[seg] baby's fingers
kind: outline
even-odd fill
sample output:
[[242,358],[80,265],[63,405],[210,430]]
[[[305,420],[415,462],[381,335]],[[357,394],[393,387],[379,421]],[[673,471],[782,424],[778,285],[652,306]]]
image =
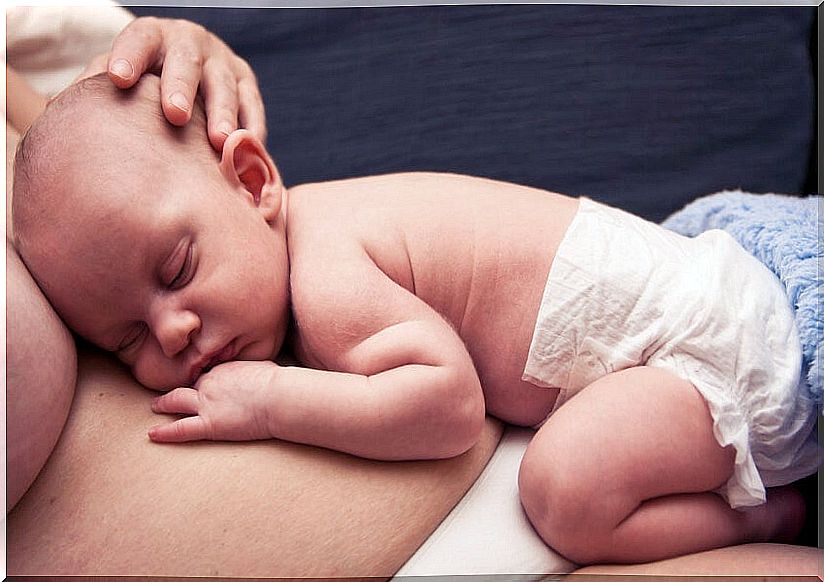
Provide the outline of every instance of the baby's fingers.
[[152,411],[156,413],[181,414],[193,415],[198,413],[198,395],[197,391],[191,388],[178,388],[153,399],[151,406]]
[[200,416],[190,416],[170,423],[155,426],[149,429],[148,434],[149,438],[155,442],[175,443],[210,439],[205,421]]

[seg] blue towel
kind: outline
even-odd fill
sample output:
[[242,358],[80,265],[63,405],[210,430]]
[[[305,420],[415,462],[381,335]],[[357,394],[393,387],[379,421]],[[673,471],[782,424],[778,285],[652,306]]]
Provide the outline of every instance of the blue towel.
[[737,191],[725,191],[697,199],[669,217],[661,225],[691,238],[708,229],[721,229],[727,231],[747,250],[773,271],[782,283],[794,312],[802,347],[802,380],[814,400],[820,404],[824,400],[822,346],[824,335],[824,321],[822,317],[822,301],[824,293],[821,272],[824,249],[820,238],[824,233],[824,196],[797,197],[775,194],[754,194]]

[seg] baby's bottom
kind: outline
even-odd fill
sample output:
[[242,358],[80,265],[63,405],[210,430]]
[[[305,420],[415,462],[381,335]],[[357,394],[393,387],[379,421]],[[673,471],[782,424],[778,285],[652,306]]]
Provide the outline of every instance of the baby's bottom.
[[769,490],[766,504],[743,511],[733,509],[714,490],[725,484],[733,472],[735,454],[732,447],[722,448],[713,436],[713,422],[705,402],[693,385],[659,368],[636,367],[607,375],[588,386],[554,413],[538,432],[526,452],[520,469],[519,484],[522,503],[532,524],[546,543],[569,559],[580,564],[646,562],[739,543],[759,541],[791,541],[803,523],[804,507],[802,496],[789,488]]

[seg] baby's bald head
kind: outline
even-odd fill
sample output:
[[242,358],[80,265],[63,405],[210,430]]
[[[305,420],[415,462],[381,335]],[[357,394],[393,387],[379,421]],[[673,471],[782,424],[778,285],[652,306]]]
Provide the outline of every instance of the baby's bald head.
[[104,76],[84,80],[61,93],[29,130],[17,152],[13,212],[17,251],[56,312],[72,330],[95,345],[117,353],[146,387],[167,388],[190,384],[202,368],[204,354],[233,352],[236,359],[270,359],[279,351],[289,322],[289,263],[286,233],[286,192],[276,168],[264,145],[250,131],[240,128],[226,137],[220,157],[213,151],[207,137],[202,108],[183,129],[170,125],[162,115],[157,77],[146,77],[132,90],[121,92]]
[[57,220],[67,220],[85,204],[95,204],[138,195],[148,189],[141,187],[159,179],[164,172],[189,170],[205,166],[217,171],[218,158],[207,140],[205,115],[199,103],[195,104],[191,121],[184,128],[174,127],[166,121],[161,108],[159,78],[153,75],[144,75],[132,89],[117,89],[104,73],[77,82],[58,94],[34,123],[20,142],[15,157],[12,214],[15,240],[20,247],[37,227],[52,224]]

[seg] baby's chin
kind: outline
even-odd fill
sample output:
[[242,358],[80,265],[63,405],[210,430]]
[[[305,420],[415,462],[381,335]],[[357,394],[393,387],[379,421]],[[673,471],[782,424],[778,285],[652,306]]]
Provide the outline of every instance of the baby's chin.
[[283,349],[289,347],[285,345],[286,332],[283,330],[251,342],[241,348],[233,359],[243,361],[277,361]]
[[242,349],[235,358],[235,360],[254,361],[274,361],[278,356],[281,350],[283,340],[275,337],[271,337],[252,344]]

